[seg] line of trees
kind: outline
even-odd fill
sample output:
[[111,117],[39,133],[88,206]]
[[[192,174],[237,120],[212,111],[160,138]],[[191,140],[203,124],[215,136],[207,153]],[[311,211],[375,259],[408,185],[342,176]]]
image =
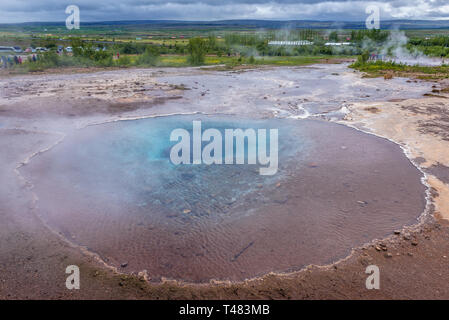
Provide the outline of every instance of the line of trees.
[[435,36],[437,37],[427,38],[414,38],[409,40],[409,44],[417,46],[436,46],[449,47],[449,36]]
[[375,29],[371,29],[369,30],[352,30],[351,35],[351,41],[358,42],[362,42],[366,39],[369,39],[378,42],[385,42],[388,38],[390,35],[390,31],[386,30]]

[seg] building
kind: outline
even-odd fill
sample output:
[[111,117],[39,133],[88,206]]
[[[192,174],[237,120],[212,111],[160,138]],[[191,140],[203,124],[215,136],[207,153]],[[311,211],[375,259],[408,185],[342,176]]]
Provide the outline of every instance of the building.
[[275,46],[300,46],[309,45],[313,45],[313,42],[312,42],[305,40],[300,40],[298,41],[272,41],[268,42],[268,45]]

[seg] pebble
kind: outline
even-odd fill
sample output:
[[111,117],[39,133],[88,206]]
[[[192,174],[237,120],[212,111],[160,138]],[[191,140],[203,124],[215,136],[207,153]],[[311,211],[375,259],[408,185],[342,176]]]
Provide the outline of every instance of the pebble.
[[125,268],[129,265],[127,264],[129,263],[125,262],[121,264],[121,268]]
[[138,273],[138,277],[139,277],[141,281],[145,281],[149,279],[148,275],[147,270],[143,270]]
[[385,253],[385,257],[387,258],[391,258],[394,256],[390,253]]
[[410,243],[414,246],[417,246],[418,244],[418,242],[417,241],[413,241]]

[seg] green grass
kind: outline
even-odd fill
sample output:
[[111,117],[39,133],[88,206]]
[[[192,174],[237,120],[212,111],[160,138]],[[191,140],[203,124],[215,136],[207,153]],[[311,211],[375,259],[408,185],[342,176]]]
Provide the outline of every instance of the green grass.
[[[298,66],[319,63],[324,60],[340,58],[354,58],[349,56],[281,56],[271,57],[265,56],[267,57],[255,57],[253,65],[291,66]],[[244,57],[240,58],[232,56],[231,57],[225,56],[220,57],[216,56],[206,56],[205,61],[205,66],[216,65],[222,65],[235,66],[245,64],[249,64],[250,57]],[[189,65],[187,60],[188,56],[184,55],[168,55],[160,57],[161,66],[172,67],[181,67]]]
[[[42,59],[37,62],[26,62],[19,66],[15,66],[11,71],[15,73],[37,72],[52,68],[56,68],[77,67],[81,68],[96,67],[151,67],[151,66],[139,63],[139,59],[140,55],[120,55],[120,60],[100,61],[95,61],[79,57],[78,58],[66,55],[60,56],[53,55],[53,59]],[[205,62],[203,66],[225,65],[223,70],[228,70],[242,66],[299,66],[312,64],[331,59],[340,58],[350,58],[347,56],[296,56],[257,57],[253,59],[249,57],[225,56],[214,56],[210,55],[205,57]],[[185,67],[190,66],[188,59],[188,55],[161,55],[157,59],[156,67]]]
[[255,59],[255,65],[263,65],[286,66],[297,66],[318,63],[321,61],[326,59],[337,58],[336,56],[287,56],[289,57],[281,56],[275,56],[273,57],[263,57]]
[[421,79],[438,79],[449,78],[449,65],[435,66],[412,66],[390,62],[378,61],[374,62],[363,63],[357,62],[349,66],[362,72],[364,72],[369,76],[374,77],[378,77],[383,76],[387,73],[393,72],[398,76],[406,76],[413,75]]

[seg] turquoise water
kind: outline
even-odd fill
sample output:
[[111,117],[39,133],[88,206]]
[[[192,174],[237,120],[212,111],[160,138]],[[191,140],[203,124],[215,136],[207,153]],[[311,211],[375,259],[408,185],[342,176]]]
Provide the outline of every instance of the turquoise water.
[[[152,119],[144,119],[136,121],[123,121],[100,126],[91,127],[83,131],[76,148],[70,150],[70,158],[59,157],[59,162],[54,164],[54,169],[65,172],[67,167],[76,166],[76,174],[70,176],[78,190],[83,193],[88,190],[109,201],[125,202],[129,206],[136,206],[142,208],[158,205],[167,209],[168,214],[189,211],[186,219],[192,216],[208,216],[227,213],[231,208],[236,206],[241,197],[257,190],[261,184],[272,184],[279,180],[290,170],[294,170],[287,160],[301,158],[307,150],[307,144],[298,140],[298,127],[287,121],[273,120],[249,120],[220,117],[177,116]],[[245,164],[196,164],[173,164],[170,160],[170,150],[177,142],[170,141],[170,134],[174,129],[183,128],[190,132],[192,137],[192,124],[193,120],[201,120],[203,131],[209,128],[217,128],[223,135],[223,163],[225,155],[224,146],[225,129],[279,129],[279,153],[278,158],[280,166],[276,174],[269,176],[260,175],[259,167],[267,167],[259,164],[248,164],[247,152],[245,155]],[[267,134],[267,150],[270,150],[269,134]],[[238,152],[234,142],[234,156]],[[91,136],[91,131],[95,131],[95,135]],[[296,138],[292,133],[296,130]],[[245,150],[249,149],[246,142]]]

